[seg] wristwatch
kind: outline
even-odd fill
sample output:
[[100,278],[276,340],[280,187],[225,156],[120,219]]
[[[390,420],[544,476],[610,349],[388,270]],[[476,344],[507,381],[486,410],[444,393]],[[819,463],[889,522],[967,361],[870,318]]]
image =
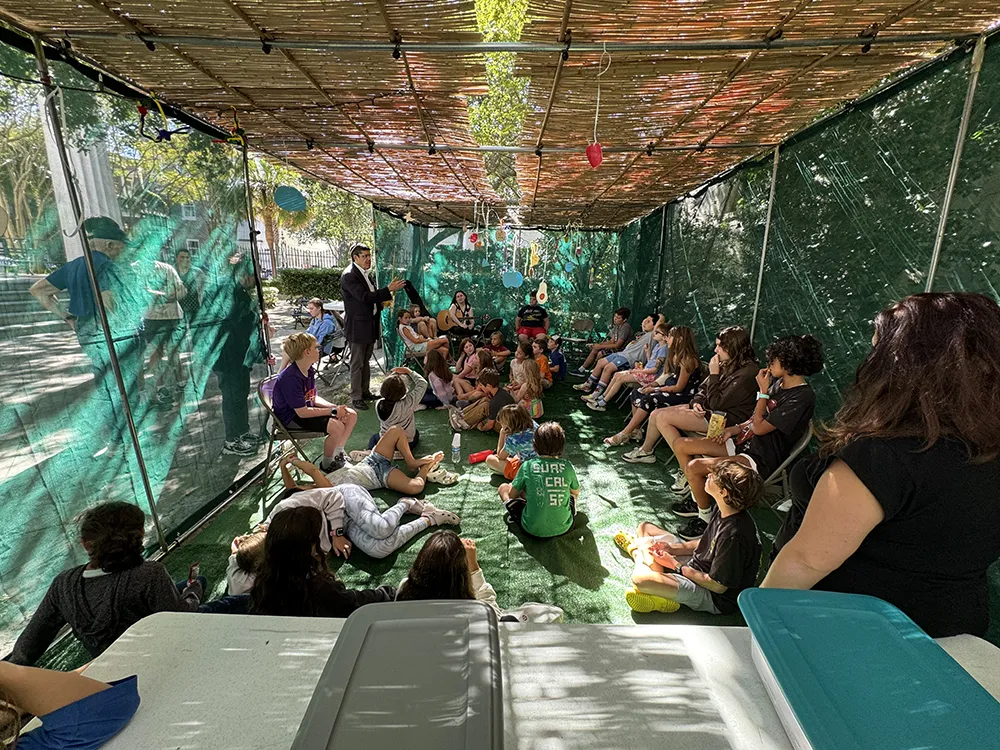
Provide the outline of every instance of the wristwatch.
[[683,570],[684,565],[682,564],[680,565],[674,569],[673,573],[682,577],[684,577],[682,570]]
[[341,528],[337,528],[334,532],[334,536],[341,537],[345,536],[345,532],[343,527],[339,527]]

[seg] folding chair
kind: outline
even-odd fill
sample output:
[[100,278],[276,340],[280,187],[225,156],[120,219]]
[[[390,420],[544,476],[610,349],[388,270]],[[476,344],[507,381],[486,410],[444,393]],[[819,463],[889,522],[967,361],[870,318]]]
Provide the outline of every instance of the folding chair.
[[501,318],[495,318],[489,317],[481,327],[480,331],[474,339],[474,343],[478,347],[489,340],[493,333],[500,331],[503,327],[505,321]]
[[[329,345],[330,351],[322,357],[316,373],[327,386],[331,386],[346,365],[349,370],[350,354],[350,348],[347,344],[345,333],[345,321],[340,313],[324,304],[324,309],[332,314],[338,327],[320,342],[321,352],[325,352]],[[331,367],[333,372],[327,372]]]
[[562,335],[562,339],[565,355],[573,354],[577,356],[581,355],[585,356],[588,353],[585,345],[591,342],[595,325],[593,320],[589,318],[577,318],[573,322],[569,331],[577,336]]
[[808,446],[813,436],[813,424],[810,420],[808,428],[800,439],[795,445],[789,455],[769,477],[764,481],[764,488],[765,496],[770,496],[768,505],[778,516],[787,511],[791,501],[788,484],[789,474],[788,470],[798,457]]
[[301,297],[293,301],[296,306],[291,313],[294,321],[293,329],[300,327],[307,328],[311,320],[311,316],[308,311],[306,306],[309,300],[307,297]]
[[[258,385],[257,389],[258,399],[268,414],[268,448],[265,463],[260,508],[263,519],[265,515],[265,500],[268,486],[275,470],[278,466],[281,456],[281,442],[289,441],[300,456],[306,461],[310,460],[300,442],[314,439],[325,438],[326,433],[286,428],[274,413],[272,402],[273,388],[278,375],[274,375],[264,379]],[[276,440],[279,442],[277,460],[271,466],[274,455],[274,444]]]

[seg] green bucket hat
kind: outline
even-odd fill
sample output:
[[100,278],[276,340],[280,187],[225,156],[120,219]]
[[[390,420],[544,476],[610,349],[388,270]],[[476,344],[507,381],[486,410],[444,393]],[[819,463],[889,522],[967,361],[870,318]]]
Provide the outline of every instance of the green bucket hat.
[[84,228],[90,238],[125,242],[126,236],[124,232],[116,222],[108,217],[101,216],[87,219],[84,223]]

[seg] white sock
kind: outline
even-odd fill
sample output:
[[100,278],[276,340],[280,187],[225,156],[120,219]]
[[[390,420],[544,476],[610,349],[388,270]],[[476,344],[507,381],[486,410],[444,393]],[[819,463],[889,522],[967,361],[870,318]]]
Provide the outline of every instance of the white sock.
[[712,515],[712,509],[710,505],[708,508],[703,508],[699,507],[698,510],[699,518],[706,523],[706,524],[710,522]]

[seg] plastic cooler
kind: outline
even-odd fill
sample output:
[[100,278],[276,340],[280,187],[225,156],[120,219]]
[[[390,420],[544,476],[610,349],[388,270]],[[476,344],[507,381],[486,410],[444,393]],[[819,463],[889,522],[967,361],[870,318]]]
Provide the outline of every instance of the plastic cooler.
[[499,637],[495,614],[484,604],[473,601],[421,601],[365,605],[348,617],[324,669],[292,745],[292,750],[328,750],[334,748],[432,750],[499,749],[503,747],[503,709]]
[[794,748],[844,750],[852,748],[982,750],[1000,747],[1000,704],[918,626],[897,608],[875,597],[825,592],[750,588],[739,595],[739,606],[752,633],[753,660]]

